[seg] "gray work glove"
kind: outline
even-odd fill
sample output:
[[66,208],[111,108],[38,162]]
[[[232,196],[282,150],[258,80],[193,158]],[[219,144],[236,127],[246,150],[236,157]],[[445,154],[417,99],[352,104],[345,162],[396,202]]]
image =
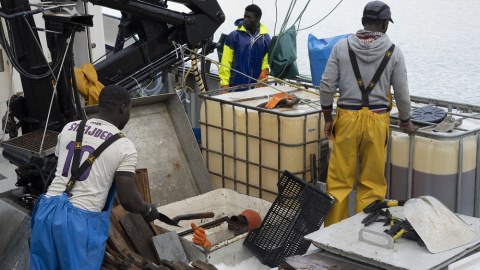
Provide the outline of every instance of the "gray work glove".
[[462,119],[461,119],[458,121],[456,121],[453,117],[452,119],[452,115],[448,115],[448,116],[432,130],[435,132],[450,132],[456,127],[461,125],[462,123]]

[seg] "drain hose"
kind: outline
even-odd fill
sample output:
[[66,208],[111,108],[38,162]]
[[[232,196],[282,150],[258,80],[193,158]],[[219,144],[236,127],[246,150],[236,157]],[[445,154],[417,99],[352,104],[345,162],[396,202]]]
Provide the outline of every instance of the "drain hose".
[[205,86],[203,81],[201,75],[198,70],[198,64],[197,66],[198,61],[196,56],[197,54],[198,48],[193,49],[194,52],[191,55],[192,70],[193,70],[194,77],[200,91],[201,92],[205,92]]

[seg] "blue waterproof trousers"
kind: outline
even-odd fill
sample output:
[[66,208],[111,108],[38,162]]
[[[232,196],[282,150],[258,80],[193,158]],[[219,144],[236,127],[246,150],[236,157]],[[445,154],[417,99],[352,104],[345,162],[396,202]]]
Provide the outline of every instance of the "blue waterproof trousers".
[[110,195],[107,201],[108,210],[100,212],[87,211],[75,207],[69,202],[66,193],[62,195],[48,198],[42,194],[39,199],[32,212],[31,227],[30,269],[50,270],[59,269],[65,270],[68,269],[100,269],[103,260],[105,249],[105,243],[108,238],[110,217],[111,201]]

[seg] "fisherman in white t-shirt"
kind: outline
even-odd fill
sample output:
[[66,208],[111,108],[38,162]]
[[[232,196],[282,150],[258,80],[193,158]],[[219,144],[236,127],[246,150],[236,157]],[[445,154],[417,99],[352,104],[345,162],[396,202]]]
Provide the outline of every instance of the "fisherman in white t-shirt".
[[[59,135],[55,153],[58,158],[56,175],[46,194],[41,195],[32,213],[31,228],[30,269],[100,269],[105,250],[105,243],[108,237],[111,208],[115,189],[122,206],[129,212],[142,214],[147,224],[160,216],[155,206],[142,200],[135,184],[135,170],[137,163],[137,152],[134,144],[120,133],[129,120],[131,105],[129,93],[122,86],[108,85],[99,94],[99,109],[98,118],[91,119],[83,123],[79,121],[68,123]],[[94,151],[112,137],[118,137],[113,143],[102,145],[107,147],[96,157]],[[91,163],[85,163],[86,170],[82,173],[80,167],[88,158]],[[83,129],[83,138],[77,142],[77,133]],[[72,171],[75,176],[81,174],[70,186]],[[72,189],[66,188],[67,183]]]

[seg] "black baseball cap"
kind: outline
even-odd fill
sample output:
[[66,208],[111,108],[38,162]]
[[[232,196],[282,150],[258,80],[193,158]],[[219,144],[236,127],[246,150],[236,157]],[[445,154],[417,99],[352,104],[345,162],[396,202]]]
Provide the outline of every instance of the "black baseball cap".
[[378,20],[388,20],[392,22],[393,24],[393,20],[391,18],[391,13],[390,8],[388,5],[381,1],[370,1],[365,7],[363,13],[363,17],[366,18]]

